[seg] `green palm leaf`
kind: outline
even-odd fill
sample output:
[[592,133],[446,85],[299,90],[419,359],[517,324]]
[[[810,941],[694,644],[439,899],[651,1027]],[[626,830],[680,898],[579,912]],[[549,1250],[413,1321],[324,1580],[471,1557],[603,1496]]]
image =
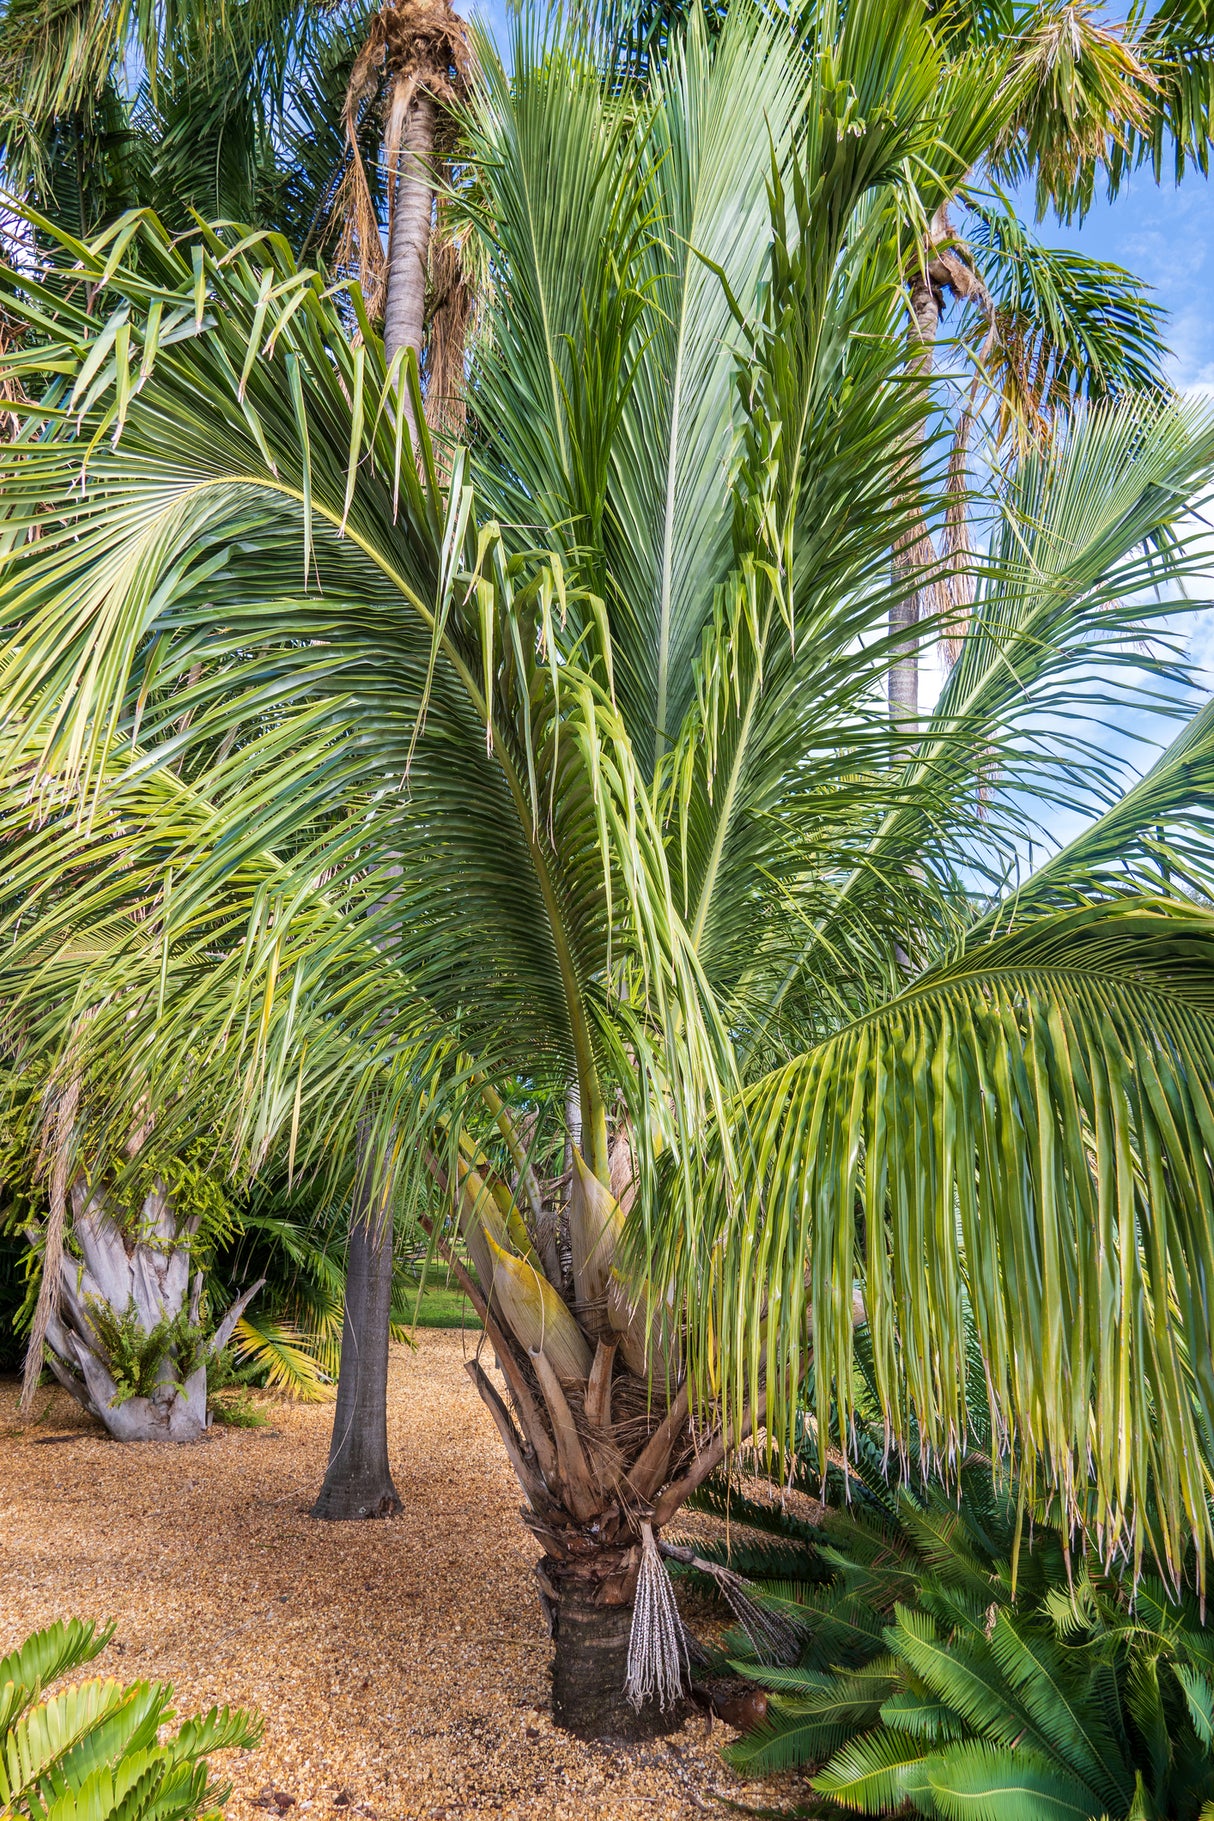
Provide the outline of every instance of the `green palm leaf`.
[[1102,1812],[1100,1801],[1088,1786],[1060,1771],[1056,1763],[1027,1749],[1007,1750],[978,1741],[946,1748],[926,1766],[932,1803],[942,1816],[954,1821],[966,1816],[980,1817],[985,1821],[1086,1821]]
[[[261,1736],[261,1723],[247,1713],[217,1708],[169,1733],[171,1688],[139,1682],[126,1687],[112,1680],[99,1679],[70,1686],[27,1710],[18,1720],[8,1711],[0,1738],[0,1803],[36,1821],[193,1821],[208,1805],[212,1811],[231,1794],[229,1784],[211,1780],[203,1752],[256,1746]],[[34,1680],[57,1675],[96,1654],[110,1634],[97,1634],[94,1626],[74,1621],[33,1635],[5,1662]]]
[[[984,941],[749,1090],[744,1100],[748,1182],[734,1191],[719,1178],[708,1197],[730,1213],[717,1230],[711,1272],[681,1242],[664,1259],[701,1287],[741,1381],[798,1384],[812,1325],[821,1447],[829,1431],[833,1394],[845,1421],[852,1394],[852,1283],[860,1281],[873,1334],[876,1379],[899,1436],[913,1413],[928,1448],[943,1450],[965,1430],[965,1310],[972,1309],[995,1408],[1026,1458],[1042,1460],[1045,1480],[1073,1499],[1080,1465],[1094,1474],[1097,1521],[1113,1536],[1126,1533],[1131,1507],[1158,1498],[1167,1552],[1177,1561],[1184,1533],[1207,1538],[1207,1438],[1214,1409],[1204,1296],[1211,1230],[1210,1173],[1197,1163],[1211,1144],[1211,918],[1191,904],[1103,903],[1025,924],[1019,932]],[[853,1215],[859,1199],[867,1238],[861,1248]],[[736,1294],[737,1271],[744,1271],[752,1294]]]
[[813,1780],[814,1791],[846,1806],[869,1814],[899,1809],[907,1802],[917,1806],[930,1787],[928,1779],[932,1755],[916,1737],[886,1729],[856,1738],[838,1752]]
[[265,1368],[267,1385],[304,1402],[328,1402],[334,1395],[332,1380],[317,1357],[314,1344],[290,1322],[262,1316],[244,1315],[235,1327],[232,1348],[239,1357]]

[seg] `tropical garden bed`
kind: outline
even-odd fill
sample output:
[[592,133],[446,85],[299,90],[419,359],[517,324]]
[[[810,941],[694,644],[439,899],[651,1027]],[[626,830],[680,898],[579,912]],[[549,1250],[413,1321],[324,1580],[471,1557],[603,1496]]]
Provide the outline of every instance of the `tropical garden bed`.
[[17,1381],[0,1381],[0,1520],[6,1545],[0,1565],[0,1650],[10,1649],[35,1628],[74,1614],[117,1619],[116,1635],[97,1668],[106,1675],[172,1680],[179,1715],[226,1703],[259,1708],[266,1720],[265,1742],[256,1752],[229,1754],[222,1771],[235,1785],[228,1821],[254,1821],[283,1811],[294,1821],[492,1815],[674,1821],[720,1808],[715,1792],[762,1807],[794,1787],[740,1782],[720,1762],[727,1731],[697,1715],[669,1740],[619,1749],[581,1741],[554,1729],[548,1712],[550,1650],[531,1581],[535,1547],[517,1522],[518,1489],[481,1400],[459,1366],[480,1335],[419,1332],[416,1351],[394,1347],[389,1376],[389,1446],[404,1513],[389,1523],[321,1524],[306,1516],[324,1469],[333,1407],[274,1402],[264,1429],[214,1427],[208,1441],[179,1450],[114,1444],[60,1389],[41,1391],[49,1420],[16,1426]]
[[[223,1806],[204,1757],[267,1741],[235,1767],[236,1807],[278,1816],[689,1813],[769,1792],[728,1784],[707,1726],[679,1720],[698,1671],[728,1671],[768,1726],[730,1754],[734,1767],[817,1766],[816,1797],[950,1821],[1195,1821],[1214,1812],[1214,1631],[1204,1622],[1214,1544],[1214,703],[1183,651],[1183,620],[1210,567],[1194,529],[1214,492],[1214,410],[1172,392],[1160,308],[1131,273],[1039,243],[1011,209],[1009,183],[1066,222],[1133,170],[1209,163],[1214,34],[1187,0],[1126,20],[1088,0],[971,7],[889,0],[639,9],[523,9],[499,50],[440,0],[318,10],[86,4],[0,8],[0,154],[18,195],[0,275],[0,919],[0,1282],[26,1362],[3,1440],[12,1639],[69,1612],[0,1664],[0,1814],[30,1821],[189,1821]],[[738,1454],[760,1433],[778,1483],[831,1499],[811,1524],[751,1503],[748,1550],[682,1546],[687,1511],[733,1518]],[[241,1703],[163,1738],[165,1689],[99,1681],[40,1696],[105,1649],[110,1666],[175,1680],[182,1709]],[[388,1363],[422,1259],[446,1281],[413,1318],[480,1318]],[[686,1638],[674,1584],[693,1602],[717,1588],[739,1622],[717,1655]],[[45,1368],[111,1438],[189,1446],[121,1451],[39,1384]],[[72,113],[74,219],[54,190]]]

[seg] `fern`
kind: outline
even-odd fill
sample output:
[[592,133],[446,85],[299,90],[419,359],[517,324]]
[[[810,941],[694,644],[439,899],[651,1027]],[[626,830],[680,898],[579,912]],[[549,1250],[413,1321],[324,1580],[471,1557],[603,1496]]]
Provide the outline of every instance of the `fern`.
[[100,1298],[91,1296],[85,1299],[93,1329],[117,1389],[112,1402],[115,1408],[135,1397],[150,1397],[157,1387],[162,1366],[167,1360],[173,1367],[172,1385],[179,1391],[205,1357],[206,1343],[202,1328],[191,1322],[186,1310],[164,1317],[149,1330],[145,1329],[133,1301],[121,1314]]

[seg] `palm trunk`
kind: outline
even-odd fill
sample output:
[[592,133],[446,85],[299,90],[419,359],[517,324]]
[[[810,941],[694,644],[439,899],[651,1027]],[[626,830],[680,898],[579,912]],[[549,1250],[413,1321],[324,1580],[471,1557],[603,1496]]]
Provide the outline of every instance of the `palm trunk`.
[[[434,151],[438,112],[436,103],[429,94],[418,89],[410,100],[402,130],[387,264],[384,327],[385,354],[389,362],[401,351],[411,349],[420,361],[423,341],[426,291],[434,195]],[[410,431],[416,442],[416,430],[411,399],[406,389],[404,406]]]
[[[525,1495],[523,1521],[544,1550],[536,1577],[553,1644],[553,1718],[579,1736],[608,1739],[653,1737],[676,1728],[685,1717],[689,1661],[687,1641],[658,1537],[682,1504],[763,1418],[764,1404],[741,1411],[728,1438],[705,1410],[695,1433],[691,1420],[691,1390],[681,1365],[678,1328],[615,1274],[615,1250],[635,1189],[628,1129],[622,1126],[608,1152],[605,1175],[615,1175],[617,1192],[592,1171],[574,1144],[567,1216],[572,1281],[569,1288],[544,1276],[520,1206],[500,1172],[480,1153],[473,1168],[461,1150],[453,1178],[434,1152],[426,1160],[437,1186],[451,1198],[455,1227],[467,1248],[471,1270],[426,1216],[420,1219],[479,1315],[502,1381],[500,1390],[479,1357],[465,1365],[492,1419]],[[571,1094],[566,1109],[571,1131],[581,1109],[580,1096]],[[509,1116],[497,1101],[498,1124],[508,1130]]]
[[[897,639],[898,654],[888,674],[888,694],[891,716],[912,726],[918,718],[918,643],[914,630],[920,618],[921,598],[913,579],[923,565],[932,563],[935,554],[926,525],[919,519],[895,546],[893,559],[894,579],[906,582],[905,594],[889,608],[890,637]],[[932,373],[934,344],[941,310],[941,295],[929,273],[918,276],[911,287],[911,315],[909,372],[926,386]],[[910,442],[905,465],[908,489],[918,493],[924,438],[921,425]]]
[[635,1711],[625,1691],[636,1579],[635,1566],[623,1585],[616,1583],[614,1601],[600,1598],[603,1587],[611,1588],[611,1579],[562,1573],[563,1565],[546,1556],[537,1570],[553,1640],[552,1711],[556,1725],[578,1737],[636,1740],[661,1736],[679,1727],[686,1716],[685,1704],[663,1712],[654,1702]]
[[963,644],[974,599],[974,585],[969,566],[972,560],[968,532],[968,445],[973,422],[973,389],[970,401],[961,413],[950,452],[946,496],[945,519],[942,536],[942,551],[947,567],[942,586],[947,595],[948,620],[943,640],[944,655],[950,668],[957,661]]
[[360,1131],[358,1165],[349,1229],[341,1358],[335,1419],[325,1480],[311,1513],[314,1517],[335,1521],[393,1516],[402,1508],[388,1463],[386,1416],[387,1375],[393,1256],[391,1212],[386,1195],[377,1192],[375,1162]]

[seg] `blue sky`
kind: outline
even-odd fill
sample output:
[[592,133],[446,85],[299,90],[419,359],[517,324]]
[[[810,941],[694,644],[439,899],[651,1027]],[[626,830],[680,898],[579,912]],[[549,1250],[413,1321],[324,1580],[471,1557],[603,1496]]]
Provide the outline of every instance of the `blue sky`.
[[[1064,226],[1048,217],[1036,230],[1047,244],[1073,247],[1089,255],[1122,265],[1145,281],[1167,313],[1165,335],[1172,352],[1170,378],[1181,392],[1214,399],[1214,183],[1192,172],[1178,185],[1168,180],[1157,186],[1150,171],[1139,171],[1112,203],[1101,202],[1082,225]],[[1214,689],[1214,608],[1192,616],[1187,625],[1191,653],[1201,666],[1204,686]],[[1214,574],[1208,594],[1214,600]]]
[[1138,172],[1113,203],[1100,203],[1082,225],[1063,226],[1047,218],[1036,231],[1047,244],[1073,247],[1085,253],[1127,267],[1153,287],[1156,299],[1168,312],[1167,335],[1174,354],[1172,380],[1180,389],[1205,388],[1214,393],[1214,188],[1198,174],[1186,178],[1179,186],[1169,182],[1157,186],[1149,172]]
[[[1177,389],[1189,395],[1214,397],[1214,186],[1198,173],[1157,185],[1149,170],[1135,174],[1113,203],[1101,201],[1082,224],[1063,225],[1050,217],[1034,227],[1044,244],[1073,248],[1090,256],[1121,265],[1145,281],[1168,314],[1163,333],[1172,351],[1169,376]],[[1174,719],[1137,712],[1121,717],[1117,731],[1109,730],[1106,749],[1111,760],[1140,773],[1179,729]],[[1180,614],[1173,623],[1186,642],[1198,670],[1198,688],[1214,689],[1214,607]],[[1055,838],[1066,839],[1076,833],[1087,816],[1053,809],[1042,818]],[[1207,589],[1190,582],[1190,597],[1214,600],[1214,572]],[[1016,199],[1026,220],[1033,221],[1033,198],[1028,191]],[[1194,539],[1208,542],[1204,521],[1194,516]]]

